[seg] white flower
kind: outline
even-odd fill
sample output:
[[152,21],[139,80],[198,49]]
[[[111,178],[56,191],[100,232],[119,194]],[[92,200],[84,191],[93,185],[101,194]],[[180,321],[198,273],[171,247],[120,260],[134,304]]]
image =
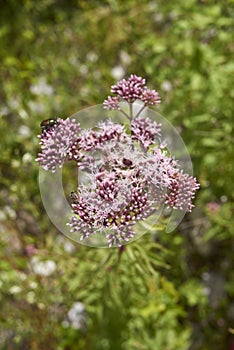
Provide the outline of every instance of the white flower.
[[39,286],[38,285],[35,281],[33,281],[29,282],[29,284],[30,288],[35,289]]
[[30,89],[31,92],[36,95],[44,95],[51,96],[54,92],[54,90],[52,86],[48,85],[44,77],[43,77],[39,79],[38,83],[31,86]]
[[75,245],[70,242],[71,241],[67,241],[65,242],[64,243],[64,250],[68,253],[72,253],[75,249]]
[[18,130],[18,133],[20,136],[27,137],[31,135],[31,131],[29,127],[25,125],[21,125]]
[[123,64],[127,65],[131,63],[131,56],[126,52],[125,51],[121,51],[120,54],[120,58]]
[[111,71],[111,75],[117,80],[121,79],[125,75],[125,71],[123,67],[119,65],[114,67],[113,67]]
[[171,91],[172,89],[172,85],[170,81],[166,80],[161,84],[162,91],[163,90],[167,92]]
[[98,55],[94,52],[89,52],[86,57],[88,61],[92,62],[96,62],[98,59]]
[[41,261],[40,262],[37,256],[34,256],[31,260],[32,267],[34,272],[39,275],[44,276],[50,276],[55,271],[57,266],[55,262],[51,260]]
[[35,302],[35,293],[32,291],[31,291],[27,293],[26,298],[29,303],[32,304]]
[[22,289],[21,288],[21,287],[14,285],[16,286],[12,286],[9,290],[10,294],[16,294],[20,293]]
[[23,163],[31,163],[33,159],[33,156],[28,152],[24,154],[22,158]]
[[79,302],[75,302],[72,306],[70,310],[68,312],[68,319],[72,328],[76,329],[80,329],[84,328],[86,315],[85,314],[85,307],[83,303]]

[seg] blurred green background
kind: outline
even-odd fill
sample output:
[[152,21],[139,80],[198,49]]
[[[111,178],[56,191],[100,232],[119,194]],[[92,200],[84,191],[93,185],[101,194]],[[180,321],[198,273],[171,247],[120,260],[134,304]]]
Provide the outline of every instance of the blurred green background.
[[[233,204],[233,121],[232,110],[234,65],[233,58],[233,4],[232,0],[145,1],[127,0],[91,1],[41,0],[1,1],[0,22],[0,74],[1,78],[0,101],[0,319],[0,349],[67,350],[233,350],[234,317],[232,252],[234,231]],[[110,85],[132,73],[145,77],[150,88],[158,90],[162,99],[160,113],[177,127],[189,150],[194,167],[194,172],[201,184],[194,211],[186,217],[176,231],[166,235],[162,224],[124,250],[88,248],[66,239],[51,223],[42,206],[38,185],[38,165],[34,162],[39,149],[37,136],[40,132],[39,124],[44,119],[56,116],[66,117],[86,107],[101,103],[109,93]],[[70,182],[68,175],[64,181]]]

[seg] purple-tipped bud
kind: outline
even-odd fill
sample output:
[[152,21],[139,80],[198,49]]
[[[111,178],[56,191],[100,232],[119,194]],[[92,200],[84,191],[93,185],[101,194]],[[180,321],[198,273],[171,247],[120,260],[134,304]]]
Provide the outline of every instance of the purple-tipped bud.
[[132,74],[129,78],[128,80],[123,79],[121,80],[115,85],[111,87],[111,92],[125,100],[132,103],[133,102],[138,99],[141,99],[142,94],[145,87],[145,79],[142,78]]
[[109,95],[107,100],[104,100],[103,105],[104,109],[109,110],[119,110],[120,108],[119,101],[119,97],[111,97]]
[[141,99],[145,104],[146,105],[156,105],[160,104],[161,101],[158,92],[155,90],[151,90],[147,89],[143,91]]

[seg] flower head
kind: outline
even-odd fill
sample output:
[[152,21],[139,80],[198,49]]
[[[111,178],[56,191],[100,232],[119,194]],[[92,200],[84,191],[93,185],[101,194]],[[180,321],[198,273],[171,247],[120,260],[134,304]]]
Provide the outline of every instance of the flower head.
[[56,166],[61,167],[64,161],[71,151],[73,146],[77,141],[80,128],[79,124],[76,123],[75,119],[68,118],[64,120],[58,117],[57,122],[53,127],[48,130],[44,130],[41,135],[39,135],[40,140],[41,150],[36,161],[46,170],[56,171]]
[[111,88],[111,92],[125,100],[129,102],[133,102],[138,99],[141,99],[142,93],[145,87],[145,81],[146,80],[141,77],[139,77],[134,74],[130,75],[130,76],[128,80],[123,79],[118,82],[117,84],[112,86]]
[[85,327],[86,319],[86,314],[85,305],[82,303],[78,301],[76,301],[71,307],[68,312],[67,316],[69,323],[72,328],[77,330],[86,328]]
[[108,96],[108,99],[104,101],[103,105],[105,110],[120,110],[121,112],[120,103],[119,105],[121,99],[130,103],[132,103],[137,100],[141,100],[145,106],[154,105],[158,105],[160,102],[160,98],[158,92],[155,90],[150,90],[146,85],[146,80],[134,74],[132,74],[127,80],[125,79],[120,80],[117,84],[111,87],[111,92],[117,96],[114,97]]
[[[100,122],[91,129],[80,130],[80,125],[68,118],[64,120],[60,119],[46,121],[43,131],[40,136],[41,152],[36,160],[46,170],[55,171],[57,166],[61,167],[65,160],[75,161],[80,171],[79,181],[84,180],[71,195],[72,205],[72,216],[67,224],[72,232],[79,232],[81,241],[98,232],[106,237],[109,247],[124,244],[135,236],[135,224],[147,218],[164,205],[177,210],[192,211],[195,193],[199,186],[196,180],[188,174],[184,174],[177,160],[169,154],[165,141],[161,139],[161,125],[140,113],[148,106],[157,105],[161,102],[157,91],[148,89],[145,79],[133,74],[128,79],[123,79],[111,88],[114,97],[109,96],[104,102],[104,110],[118,110],[128,118],[128,123],[122,124],[107,120]],[[129,103],[129,114],[120,107],[121,99]],[[137,99],[142,101],[141,107],[136,113],[132,105]]]
[[144,183],[141,178],[137,179],[133,173],[126,173],[120,170],[118,173],[99,170],[101,171],[93,177],[93,186],[80,186],[78,189],[76,199],[72,205],[73,209],[75,215],[72,216],[68,225],[71,226],[71,232],[79,232],[81,235],[81,239],[87,238],[93,233],[98,231],[105,232],[110,247],[115,243],[119,246],[134,236],[134,232],[131,228],[136,222],[145,218],[151,209],[151,202],[148,197],[147,190]]
[[131,127],[132,139],[140,142],[140,144],[145,148],[143,149],[148,150],[149,146],[155,142],[155,138],[160,136],[161,134],[161,124],[152,121],[148,118],[145,118],[139,117],[137,118],[132,120],[131,125]]
[[146,105],[156,105],[160,104],[161,101],[158,92],[155,90],[145,89],[142,93],[141,99],[145,104]]
[[191,177],[187,174],[184,174],[183,171],[179,171],[181,172],[177,172],[172,176],[170,185],[168,187],[169,192],[166,196],[166,204],[170,207],[176,209],[184,210],[190,212],[194,206],[192,202],[195,196],[195,191],[201,186],[197,183],[196,178]]
[[109,110],[119,110],[120,108],[119,101],[119,99],[118,95],[117,97],[112,97],[108,96],[108,99],[104,101],[103,105],[104,109]]
[[94,150],[98,148],[104,143],[111,140],[120,140],[121,136],[125,133],[124,128],[123,126],[117,123],[112,122],[111,120],[109,120],[98,123],[96,131],[91,129],[92,130],[82,130],[82,131],[78,140],[78,148],[81,150],[85,151],[89,151]]

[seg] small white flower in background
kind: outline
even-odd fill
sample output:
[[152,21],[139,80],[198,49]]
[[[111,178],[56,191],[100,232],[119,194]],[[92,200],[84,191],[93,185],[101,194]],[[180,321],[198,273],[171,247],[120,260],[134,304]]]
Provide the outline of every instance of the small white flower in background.
[[30,280],[29,285],[31,289],[36,289],[38,286],[37,282],[33,281],[31,281]]
[[31,304],[33,304],[35,301],[35,293],[32,291],[31,291],[27,293],[26,296],[26,300]]
[[114,67],[113,67],[111,71],[111,75],[117,80],[121,79],[125,75],[125,71],[123,67],[119,65]]
[[20,288],[22,287],[16,286],[12,286],[9,290],[10,293],[12,294],[16,294],[20,293],[22,289]]
[[21,288],[21,287],[14,285],[16,286],[12,286],[9,290],[10,294],[16,294],[20,293],[22,289]]
[[19,278],[21,281],[25,281],[27,279],[27,275],[25,273],[21,272],[17,274]]
[[18,112],[19,115],[22,120],[23,118],[23,120],[28,118],[29,116],[26,110],[22,109],[21,108]]
[[70,309],[67,314],[70,326],[75,329],[83,329],[85,326],[85,321],[86,317],[85,306],[83,303],[79,302],[75,302]]
[[31,260],[31,264],[34,272],[39,275],[44,276],[50,276],[55,271],[57,266],[55,262],[51,260],[41,261],[39,261],[38,257],[34,256]]
[[27,137],[30,136],[31,132],[30,128],[29,127],[25,125],[21,125],[18,130],[18,134],[21,136]]
[[72,253],[75,249],[75,245],[70,242],[71,241],[67,241],[65,242],[64,243],[64,250],[68,253]]
[[170,81],[166,80],[161,84],[162,91],[163,90],[167,92],[171,91],[172,89],[172,85]]
[[153,17],[153,19],[155,23],[159,23],[163,21],[164,18],[162,13],[156,13]]
[[131,57],[127,52],[123,51],[121,51],[120,54],[120,58],[122,63],[126,65],[130,64],[131,62]]
[[56,239],[56,244],[58,244],[58,245],[63,247],[64,251],[68,252],[66,253],[71,253],[75,251],[76,247],[72,242],[67,240],[68,239],[60,235]]
[[19,160],[13,159],[11,163],[13,169],[14,168],[19,168],[21,166],[21,162]]
[[22,158],[23,163],[31,163],[33,159],[33,156],[29,153],[28,152],[24,154]]
[[84,75],[88,73],[88,67],[85,65],[81,65],[80,68],[80,73]]
[[89,52],[86,57],[88,61],[92,62],[96,62],[98,59],[98,55],[94,52]]
[[54,90],[52,86],[48,84],[47,83],[44,77],[39,79],[37,84],[31,85],[30,88],[31,93],[35,94],[36,95],[44,95],[51,96],[54,92]]

